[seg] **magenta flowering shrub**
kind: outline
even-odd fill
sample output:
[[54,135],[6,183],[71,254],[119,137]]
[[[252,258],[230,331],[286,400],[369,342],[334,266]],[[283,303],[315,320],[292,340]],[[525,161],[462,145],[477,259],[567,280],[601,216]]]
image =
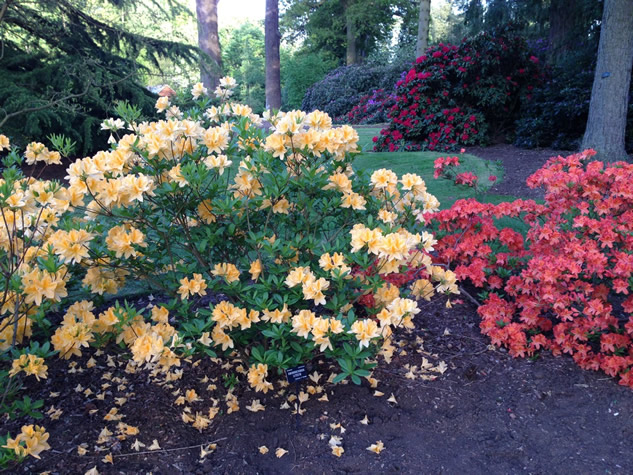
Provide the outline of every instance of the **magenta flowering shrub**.
[[392,92],[388,93],[383,89],[376,89],[370,94],[365,95],[361,97],[358,104],[353,107],[351,111],[347,113],[346,122],[350,124],[375,124],[387,122],[388,118],[388,111],[395,103],[396,96]]
[[522,102],[528,100],[533,87],[541,82],[543,75],[539,60],[529,52],[526,42],[520,37],[506,31],[485,33],[463,40],[460,45],[450,45],[440,44],[429,48],[396,83],[395,103],[388,111],[389,124],[374,141],[376,150],[431,150],[444,151],[455,150],[463,146],[483,143],[492,135],[502,134],[513,128]]

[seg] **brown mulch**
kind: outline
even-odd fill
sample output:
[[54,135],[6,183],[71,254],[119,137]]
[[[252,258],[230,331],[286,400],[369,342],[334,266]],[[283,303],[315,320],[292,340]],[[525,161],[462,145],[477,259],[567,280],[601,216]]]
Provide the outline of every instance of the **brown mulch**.
[[499,144],[487,147],[472,147],[467,149],[468,153],[484,159],[501,163],[504,170],[503,178],[489,189],[488,193],[535,199],[542,199],[545,192],[541,189],[531,189],[526,184],[526,179],[544,165],[548,159],[559,155],[566,156],[574,152],[547,148],[533,149],[522,149],[506,144]]
[[[390,365],[382,365],[374,372],[384,396],[377,397],[365,381],[362,386],[322,384],[330,402],[320,402],[315,395],[302,406],[306,411],[298,422],[288,409],[279,409],[284,398],[271,394],[253,393],[241,380],[236,389],[242,407],[235,414],[220,413],[202,433],[180,420],[184,406],[176,406],[174,391],[194,388],[204,401],[192,405],[196,411],[211,407],[211,397],[218,398],[224,410],[223,370],[206,359],[196,366],[185,362],[183,378],[170,389],[150,382],[146,372],[129,375],[123,372],[124,360],[109,368],[100,356],[96,369],[68,373],[66,363],[52,360],[49,380],[27,386],[31,398],[41,398],[65,413],[55,422],[46,416],[43,423],[50,433],[51,450],[13,470],[17,473],[82,473],[96,466],[101,473],[207,474],[344,473],[630,473],[630,442],[633,431],[629,416],[633,411],[633,393],[602,374],[580,370],[569,357],[555,358],[546,354],[535,360],[511,358],[505,351],[492,348],[479,332],[475,308],[468,303],[447,310],[441,302],[434,302],[418,315],[415,333],[401,336],[409,342]],[[115,432],[116,424],[102,419],[114,405],[114,398],[128,395],[128,400],[120,409],[125,423],[139,427],[139,435],[99,445],[104,451],[96,452],[96,440],[104,426]],[[407,378],[405,364],[420,366],[424,359],[445,361],[449,369],[433,381]],[[103,401],[76,391],[78,385],[101,393],[102,375],[105,370],[128,379],[125,389],[108,388]],[[332,455],[328,443],[332,435],[340,436],[345,452],[340,459]],[[244,409],[254,399],[259,399],[267,410],[255,413]],[[217,449],[201,459],[200,445],[215,441]],[[379,456],[365,449],[380,439],[386,446]],[[206,391],[205,375],[216,383],[217,390]],[[130,447],[136,439],[147,445],[137,453]],[[85,441],[89,453],[78,456],[77,446]],[[274,452],[279,446],[289,452],[281,458],[275,458]],[[420,353],[414,337],[422,337],[425,353]],[[8,423],[2,430],[15,432],[18,423]],[[146,452],[155,439],[162,450]],[[106,454],[113,454],[114,465],[102,461]],[[258,447],[265,445],[271,450],[265,455],[259,454]],[[329,424],[341,424],[346,432],[333,428]],[[55,399],[49,396],[51,391],[61,392]],[[386,401],[393,393],[398,403]],[[78,368],[85,367],[86,357],[82,359]],[[313,382],[301,383],[301,391]],[[367,415],[369,425],[359,423]],[[309,369],[323,371],[318,364]]]

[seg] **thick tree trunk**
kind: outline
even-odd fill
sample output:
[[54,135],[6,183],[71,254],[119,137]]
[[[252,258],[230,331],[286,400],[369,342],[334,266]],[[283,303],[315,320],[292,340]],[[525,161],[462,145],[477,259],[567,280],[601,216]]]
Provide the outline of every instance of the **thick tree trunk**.
[[347,66],[359,63],[359,59],[357,50],[357,46],[356,29],[352,18],[350,14],[347,14],[346,19],[346,62]]
[[219,84],[219,79],[222,74],[222,67],[221,50],[219,41],[218,28],[217,5],[219,0],[196,0],[196,6],[198,25],[198,43],[200,48],[206,57],[202,58],[200,63],[201,69],[201,80],[206,88],[213,89]]
[[265,31],[266,80],[266,109],[281,109],[281,104],[280,64],[280,54],[279,11],[278,0],[266,0]]
[[633,0],[605,0],[600,35],[597,63],[592,90],[588,121],[582,144],[582,149],[593,148],[599,153],[597,158],[607,161],[616,161],[626,158],[625,147],[625,136],[628,99],[633,61]]
[[549,47],[548,51],[550,60],[555,61],[563,56],[573,48],[573,44],[577,41],[577,38],[573,38],[572,34],[578,22],[580,10],[577,4],[577,0],[551,0],[549,11],[549,21],[550,25],[549,32]]
[[420,0],[419,11],[419,16],[417,37],[416,50],[416,57],[422,56],[428,47],[428,43],[430,20],[430,16],[431,0]]

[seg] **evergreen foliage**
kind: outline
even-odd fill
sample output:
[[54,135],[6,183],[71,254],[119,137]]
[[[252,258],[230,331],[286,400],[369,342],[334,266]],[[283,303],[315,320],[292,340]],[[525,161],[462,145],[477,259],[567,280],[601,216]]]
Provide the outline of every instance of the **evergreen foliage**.
[[[6,8],[0,19],[0,40],[3,44],[0,60],[0,128],[17,146],[53,133],[63,133],[78,143],[78,153],[86,154],[103,145],[97,137],[99,123],[112,114],[113,104],[118,100],[127,100],[139,106],[145,115],[151,114],[155,98],[138,83],[139,72],[144,68],[140,61],[159,67],[161,58],[170,57],[192,62],[198,59],[196,48],[176,42],[152,38],[128,31],[103,22],[84,11],[87,2],[78,0],[40,0],[34,1],[8,0],[2,3]],[[112,5],[121,6],[124,0],[111,0]]]

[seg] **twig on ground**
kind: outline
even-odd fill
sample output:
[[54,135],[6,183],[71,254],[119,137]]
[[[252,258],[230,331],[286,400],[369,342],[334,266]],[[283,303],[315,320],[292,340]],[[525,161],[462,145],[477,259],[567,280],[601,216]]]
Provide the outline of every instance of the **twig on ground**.
[[201,447],[210,445],[227,439],[227,437],[223,437],[210,442],[183,447],[172,448],[168,449],[149,450],[145,451],[133,452],[123,454],[119,454],[113,455],[113,458],[119,458],[138,455],[155,454],[160,453],[164,453],[182,450],[187,450]]
[[481,305],[473,296],[462,287],[460,286],[459,288],[460,292],[464,295],[474,304],[478,307],[482,306]]

